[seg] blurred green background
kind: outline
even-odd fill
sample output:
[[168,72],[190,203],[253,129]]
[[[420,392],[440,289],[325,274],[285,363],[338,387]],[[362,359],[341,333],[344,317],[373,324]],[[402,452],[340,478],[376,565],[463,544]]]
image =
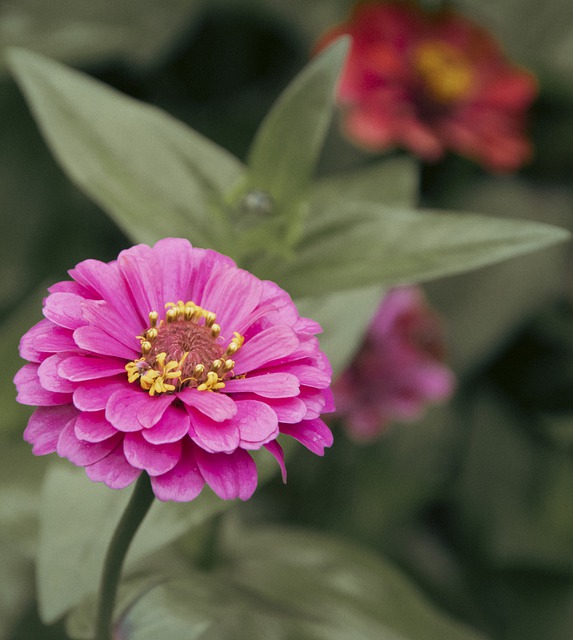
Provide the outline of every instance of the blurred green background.
[[[448,406],[432,409],[424,420],[415,425],[395,425],[374,444],[358,447],[335,425],[336,446],[321,460],[301,450],[291,461],[286,489],[276,478],[240,509],[249,521],[295,524],[332,532],[384,554],[411,577],[432,603],[495,640],[569,640],[573,626],[573,333],[571,248],[562,246],[426,286],[429,298],[442,314],[447,330],[451,365],[460,379],[458,394]],[[314,40],[330,26],[344,18],[352,3],[334,0],[252,0],[247,2],[184,0],[80,0],[20,0],[0,3],[0,46],[23,46],[74,65],[130,95],[159,106],[243,158],[260,121],[281,90],[308,60]],[[52,158],[17,87],[3,65],[0,53],[0,210],[2,217],[0,299],[5,374],[1,384],[0,522],[0,640],[61,639],[63,626],[43,627],[34,611],[33,564],[39,487],[46,460],[23,463],[31,454],[20,438],[29,410],[15,404],[11,378],[20,365],[16,349],[20,335],[40,317],[40,301],[47,284],[64,277],[67,269],[87,257],[111,260],[129,243],[108,218],[70,183]],[[513,59],[538,73],[540,94],[531,115],[531,134],[536,151],[534,161],[514,177],[491,176],[469,161],[454,157],[420,169],[420,202],[427,205],[542,221],[573,229],[573,5],[566,0],[502,0],[492,1],[462,0],[450,3],[494,30]],[[321,172],[364,165],[374,159],[351,146],[333,126],[324,153]]]

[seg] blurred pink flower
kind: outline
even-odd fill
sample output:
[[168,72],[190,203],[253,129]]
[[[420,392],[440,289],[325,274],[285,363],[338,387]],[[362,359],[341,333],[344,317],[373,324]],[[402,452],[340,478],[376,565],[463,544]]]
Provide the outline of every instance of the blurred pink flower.
[[327,32],[318,44],[317,49],[322,49],[339,36],[349,33],[353,40],[340,82],[338,97],[344,111],[344,125],[349,138],[368,149],[380,152],[400,145],[429,162],[439,160],[448,149],[475,160],[491,170],[500,172],[516,170],[531,157],[531,145],[524,135],[527,111],[538,91],[534,75],[509,62],[490,33],[465,17],[451,10],[427,11],[410,2],[368,2],[358,4],[347,21]]
[[392,421],[413,421],[421,417],[427,404],[444,401],[450,397],[455,387],[455,377],[444,363],[445,350],[441,324],[438,317],[428,306],[421,289],[412,286],[392,289],[383,299],[375,315],[364,342],[354,360],[334,384],[334,393],[338,413],[343,419],[351,436],[358,440],[375,439]]
[[126,487],[144,471],[150,475],[153,491],[160,500],[188,501],[197,497],[206,482],[219,497],[249,499],[257,485],[257,470],[249,451],[264,447],[277,459],[286,480],[283,452],[276,439],[280,432],[291,436],[320,456],[332,443],[332,434],[319,415],[334,409],[330,390],[331,368],[314,335],[321,330],[316,322],[300,317],[289,295],[272,282],[264,281],[237,267],[231,259],[213,251],[194,248],[185,240],[168,238],[151,247],[139,245],[122,252],[115,262],[84,261],[69,272],[73,280],[54,284],[44,302],[44,318],[21,338],[20,355],[29,362],[15,376],[19,402],[37,407],[23,435],[38,456],[54,452],[85,468],[89,478],[115,488]]

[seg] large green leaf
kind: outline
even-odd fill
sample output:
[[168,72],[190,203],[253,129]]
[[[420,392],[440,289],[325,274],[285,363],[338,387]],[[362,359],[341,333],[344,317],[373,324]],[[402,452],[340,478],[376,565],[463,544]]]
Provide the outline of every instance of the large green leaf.
[[[90,482],[83,469],[76,469],[64,462],[54,462],[48,471],[43,489],[40,512],[40,532],[37,575],[39,608],[42,619],[48,623],[53,622],[96,590],[98,586],[106,550],[116,525],[128,501],[132,488],[114,492],[103,484]],[[199,497],[190,503],[155,502],[135,538],[126,563],[133,566],[142,558],[175,540],[188,530],[203,523],[217,513],[233,506],[237,501],[222,501],[206,487]],[[278,468],[271,455],[262,450],[261,455],[254,452],[261,484],[275,474]],[[284,447],[287,452],[293,441],[289,439]]]
[[243,174],[243,166],[236,158],[162,111],[129,98],[82,74],[31,52],[15,48],[9,55],[10,64],[21,87],[53,152],[72,180],[108,212],[116,222],[133,240],[151,243],[164,236],[191,237],[195,244],[225,250],[226,226],[221,218],[222,194],[231,188]]
[[225,553],[228,562],[213,572],[205,574],[194,573],[148,590],[129,607],[119,625],[120,635],[127,640],[154,640],[159,637],[169,640],[188,638],[207,640],[260,640],[349,640],[484,640],[483,636],[456,622],[433,607],[413,584],[393,566],[377,555],[339,540],[308,532],[271,530],[241,532],[230,540]]
[[411,157],[403,155],[390,158],[370,164],[360,168],[332,174],[317,180],[312,186],[309,196],[313,213],[318,211],[329,217],[331,207],[337,207],[341,201],[357,203],[375,203],[386,206],[415,207],[417,203],[419,184],[419,163]]
[[568,238],[568,232],[545,224],[493,218],[474,214],[392,208],[360,202],[341,202],[324,208],[313,207],[308,217],[305,235],[299,245],[296,257],[288,261],[277,262],[267,275],[278,281],[296,297],[300,297],[326,293],[379,283],[387,285],[425,281],[477,268],[545,247]]
[[312,176],[333,112],[335,86],[348,46],[347,38],[337,42],[310,63],[287,88],[268,114],[257,132],[249,156],[250,171],[248,181],[251,186],[269,192],[278,203],[288,203],[298,199]]

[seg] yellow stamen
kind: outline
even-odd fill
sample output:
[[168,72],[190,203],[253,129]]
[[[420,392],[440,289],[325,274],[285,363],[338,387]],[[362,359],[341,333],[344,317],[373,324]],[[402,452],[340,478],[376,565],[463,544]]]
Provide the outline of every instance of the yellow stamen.
[[475,75],[471,63],[460,50],[445,42],[432,40],[421,43],[415,50],[413,63],[415,68],[420,75],[428,92],[433,99],[443,103],[447,103],[464,98],[470,93],[474,83]]
[[158,312],[154,311],[149,313],[150,326],[136,338],[140,341],[142,357],[125,365],[129,383],[139,381],[140,387],[152,396],[163,393],[170,393],[189,385],[194,386],[201,391],[217,391],[225,387],[224,377],[231,373],[235,363],[230,357],[244,344],[244,338],[239,332],[234,332],[225,352],[211,362],[196,363],[190,374],[188,366],[183,379],[183,364],[190,352],[185,352],[179,361],[169,360],[166,352],[156,353],[163,343],[160,334],[164,331],[168,331],[166,324],[190,322],[200,325],[202,318],[204,327],[209,330],[214,341],[220,336],[221,328],[216,322],[216,314],[203,308],[191,301],[185,302],[180,300],[176,303],[169,301],[166,305],[165,320],[160,321]]
[[221,389],[225,387],[225,383],[219,378],[218,374],[213,371],[208,372],[206,381],[202,384],[197,387],[197,391],[213,391]]

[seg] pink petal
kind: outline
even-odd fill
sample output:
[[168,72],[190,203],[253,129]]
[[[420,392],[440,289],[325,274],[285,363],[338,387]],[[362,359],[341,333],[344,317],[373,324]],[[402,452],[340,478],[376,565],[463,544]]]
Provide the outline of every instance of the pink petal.
[[184,408],[170,406],[164,413],[160,420],[150,428],[146,428],[142,432],[143,437],[149,442],[153,444],[160,444],[178,441],[188,434],[190,425],[190,416]]
[[331,431],[323,421],[318,418],[313,420],[307,420],[295,425],[285,424],[281,424],[281,432],[291,436],[300,442],[311,451],[317,455],[324,456],[324,448],[332,446],[333,438]]
[[181,456],[181,441],[159,445],[151,444],[138,433],[127,433],[124,438],[123,447],[125,456],[128,462],[133,466],[147,471],[150,476],[154,476],[163,474],[173,469],[178,462]]
[[333,413],[336,409],[334,397],[332,387],[330,387],[321,390],[324,395],[325,401],[324,406],[322,410],[323,413]]
[[238,426],[240,434],[240,444],[243,449],[258,449],[263,445],[276,438],[279,434],[278,421],[277,414],[265,403],[255,400],[242,400],[237,402],[238,411],[233,421]]
[[80,296],[85,299],[90,297],[93,294],[84,287],[78,283],[71,280],[57,282],[47,288],[50,293],[72,293]]
[[39,364],[30,363],[23,366],[15,375],[14,380],[18,392],[16,400],[22,404],[34,406],[51,406],[67,404],[71,401],[71,394],[67,393],[59,393],[47,390],[42,387],[38,375]]
[[58,372],[58,368],[61,362],[68,357],[64,354],[55,354],[50,356],[40,364],[38,371],[38,375],[41,386],[48,391],[63,393],[72,393],[77,386],[77,383],[71,382],[61,377]]
[[293,375],[287,373],[277,372],[254,376],[230,380],[225,383],[225,392],[232,393],[252,392],[260,396],[272,398],[279,398],[297,396],[299,392],[299,383],[297,378]]
[[116,375],[122,373],[126,376],[125,369],[125,363],[109,358],[102,358],[86,356],[71,356],[61,363],[59,369],[59,375],[71,381],[82,381],[93,380]]
[[28,330],[22,337],[19,344],[19,353],[21,358],[30,362],[34,362],[38,363],[42,361],[43,357],[43,353],[34,347],[34,343],[37,337],[41,337],[51,330],[54,325],[49,320],[43,319]]
[[191,446],[187,445],[183,447],[181,458],[172,470],[159,476],[155,476],[151,477],[151,483],[155,495],[159,500],[166,501],[186,502],[194,499],[200,494],[205,482],[198,468]]
[[109,303],[99,300],[93,301],[84,301],[82,308],[82,314],[87,323],[97,327],[118,340],[123,344],[139,352],[140,343],[136,336],[141,334],[143,329],[139,316],[125,309],[116,310]]
[[129,383],[125,377],[121,379],[107,378],[86,381],[76,388],[73,394],[73,402],[76,407],[83,411],[97,411],[104,410],[110,397],[113,393],[122,389],[129,389]]
[[241,323],[244,318],[255,309],[261,298],[263,287],[260,280],[248,272],[240,269],[225,269],[224,271],[213,273],[206,285],[203,294],[201,306],[217,314],[217,322],[222,328],[222,334],[230,338],[236,326]]
[[139,389],[129,390],[123,389],[113,393],[109,398],[105,411],[106,419],[117,429],[124,432],[129,432],[140,431],[143,427],[137,417],[138,412],[156,399],[151,397],[145,392]]
[[210,249],[202,249],[194,248],[194,270],[192,278],[192,292],[191,299],[200,305],[203,299],[203,295],[207,283],[215,273],[222,273],[229,268],[236,268],[235,262],[230,258]]
[[181,299],[185,302],[193,298],[191,290],[194,261],[194,251],[189,241],[185,239],[175,238],[167,238],[158,241],[153,247],[162,273],[169,274],[163,284],[163,295],[166,302],[176,302]]
[[36,455],[44,455],[52,453],[56,451],[58,439],[61,432],[69,421],[78,415],[77,410],[70,404],[51,407],[41,407],[35,410],[28,422],[28,424],[24,431],[24,440],[33,445],[32,452]]
[[121,435],[116,432],[113,436],[100,442],[93,443],[80,440],[75,433],[75,419],[71,419],[60,434],[57,445],[57,452],[59,456],[69,459],[73,463],[78,466],[83,466],[92,464],[100,460],[109,454],[118,444],[121,440]]
[[321,325],[317,322],[309,318],[299,317],[294,327],[297,332],[308,333],[314,335],[321,333],[323,330]]
[[299,344],[299,340],[293,330],[286,325],[277,325],[268,328],[250,338],[236,354],[234,371],[237,376],[259,368],[275,359],[285,357],[295,351]]
[[172,395],[163,394],[152,398],[148,397],[150,401],[143,403],[137,413],[137,419],[144,428],[148,429],[152,427],[161,419],[166,409],[172,404],[176,397]]
[[[100,297],[120,313],[135,317],[138,316],[124,281],[118,269],[116,262],[108,264],[95,260],[87,260],[80,263],[68,273],[78,282],[97,294],[92,297]],[[147,316],[140,318],[141,322],[147,320]]]
[[237,410],[235,403],[231,398],[221,393],[209,391],[200,391],[188,388],[178,393],[177,397],[181,400],[188,406],[196,409],[215,421],[220,422],[230,419],[236,414]]
[[75,423],[75,434],[81,440],[94,443],[100,442],[109,438],[118,432],[105,417],[105,411],[93,411],[91,412],[83,412],[79,414]]
[[99,482],[103,482],[109,487],[113,489],[120,489],[124,488],[133,482],[140,475],[141,470],[133,467],[128,463],[123,453],[123,448],[120,443],[114,450],[101,460],[85,467],[87,476],[93,481]]
[[24,359],[33,362],[40,362],[46,353],[51,353],[68,351],[77,349],[70,330],[55,326],[50,320],[43,319],[31,328],[21,339],[19,347],[20,356]]
[[325,371],[315,366],[295,363],[296,364],[286,364],[281,367],[282,371],[295,375],[298,379],[300,384],[314,388],[323,389],[329,386],[331,382],[331,375],[329,371]]
[[[265,403],[273,410],[277,417],[279,422],[283,422],[292,423],[299,422],[304,419],[307,413],[307,407],[298,395],[297,397],[286,398],[265,398]],[[246,393],[238,396],[237,403],[247,400],[255,400],[260,401],[260,397],[255,394]]]
[[44,316],[58,326],[73,330],[85,324],[85,322],[82,317],[81,306],[84,298],[72,293],[53,293],[46,298],[43,310]]
[[299,397],[305,404],[307,410],[304,418],[308,420],[320,417],[322,413],[327,412],[326,407],[326,403],[330,396],[324,389],[316,389],[309,387],[302,387]]
[[217,422],[196,411],[191,410],[191,424],[190,437],[198,446],[206,451],[213,453],[223,452],[228,453],[234,451],[239,445],[240,440],[239,431],[236,421],[237,417],[221,422]]
[[73,338],[78,347],[89,352],[105,356],[110,356],[124,359],[128,361],[137,359],[140,355],[135,344],[130,348],[123,343],[111,336],[101,329],[95,326],[81,326],[74,331]]
[[162,312],[166,301],[163,296],[162,285],[163,275],[159,270],[159,266],[156,254],[149,246],[140,244],[121,252],[117,261],[120,270],[131,293],[136,306],[142,318],[147,319],[150,311]]
[[284,457],[284,453],[282,448],[280,444],[275,440],[264,445],[264,446],[275,458],[280,466],[283,483],[287,483],[287,472]]
[[195,454],[199,469],[204,479],[219,498],[226,500],[238,498],[246,501],[254,493],[257,483],[257,470],[254,461],[246,451],[239,449],[230,454],[220,453],[209,453],[197,448]]

